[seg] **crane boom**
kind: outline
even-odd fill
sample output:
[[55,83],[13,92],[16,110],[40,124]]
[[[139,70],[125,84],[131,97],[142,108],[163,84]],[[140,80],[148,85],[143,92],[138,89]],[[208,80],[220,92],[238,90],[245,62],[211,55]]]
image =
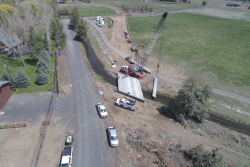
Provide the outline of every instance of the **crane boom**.
[[[149,58],[151,53],[152,53],[153,48],[156,43],[157,40],[161,32],[165,22],[166,18],[168,14],[168,12],[165,12],[162,16],[162,17],[155,30],[153,35],[147,48],[141,60],[141,61],[136,61],[138,62],[137,66],[138,72],[142,73],[144,69],[144,67],[146,64]],[[136,59],[140,60],[139,59],[139,57],[138,53],[136,53],[136,56],[138,56]]]

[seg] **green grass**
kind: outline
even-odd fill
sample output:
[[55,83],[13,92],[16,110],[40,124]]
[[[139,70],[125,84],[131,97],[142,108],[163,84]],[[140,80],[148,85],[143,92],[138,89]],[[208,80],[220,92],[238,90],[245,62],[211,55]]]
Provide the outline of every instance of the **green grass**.
[[[115,11],[109,8],[104,7],[94,6],[90,5],[92,6],[79,6],[80,16],[83,17],[87,17],[100,16],[104,16],[111,15],[115,14]],[[67,9],[67,7],[60,7],[63,9]],[[73,4],[72,6],[74,6]]]
[[[91,3],[96,4],[100,4],[104,5],[121,7],[123,4],[126,8],[127,7],[131,9],[138,8],[139,5],[139,10],[141,6],[146,6],[146,4],[148,8],[153,8],[153,11],[156,12],[170,10],[182,9],[189,8],[197,7],[198,6],[197,4],[187,3],[181,3],[175,4],[177,3],[163,2],[145,2],[141,0],[98,0],[98,3],[94,1]],[[200,4],[201,6],[201,1]]]
[[36,60],[30,56],[25,56],[23,57],[26,65],[26,67],[23,67],[22,59],[21,58],[17,58],[18,63],[17,61],[16,63],[14,58],[6,58],[5,59],[6,55],[0,55],[0,74],[4,73],[3,72],[3,71],[8,72],[6,68],[4,66],[4,60],[6,60],[12,77],[13,79],[16,75],[16,73],[19,69],[24,71],[27,76],[31,79],[31,84],[26,88],[28,89],[16,89],[16,91],[12,91],[13,94],[29,94],[33,93],[50,91],[54,89],[54,87],[52,87],[55,83],[55,72],[53,67],[55,67],[55,57],[50,57],[51,61],[50,65],[49,82],[45,85],[39,86],[35,84],[36,76],[37,75],[36,70],[37,72]]
[[[238,20],[223,19],[207,16],[185,13],[177,13],[175,14],[169,14],[166,20],[164,29],[154,48],[152,55],[159,57],[160,50],[162,50],[161,59],[167,62],[180,66],[184,64],[187,68],[186,75],[191,76],[195,76],[208,82],[215,86],[224,85],[229,86],[228,90],[232,91],[232,88],[237,87],[244,88],[244,93],[249,96],[250,90],[250,56],[249,58],[250,50],[249,22]],[[160,14],[159,16],[139,17],[129,17],[129,30],[134,41],[137,45],[140,43],[148,44],[155,28],[161,17]],[[214,82],[218,80],[218,84]]]

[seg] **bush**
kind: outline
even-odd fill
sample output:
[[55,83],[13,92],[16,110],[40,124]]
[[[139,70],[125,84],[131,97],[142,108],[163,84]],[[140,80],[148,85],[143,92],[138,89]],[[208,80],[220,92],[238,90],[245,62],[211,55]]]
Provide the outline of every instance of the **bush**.
[[193,166],[194,167],[207,167],[207,166],[219,167],[224,166],[223,157],[220,153],[219,155],[219,149],[217,148],[212,150],[212,152],[210,152],[204,149],[203,144],[202,146],[201,144],[194,148],[191,148],[189,151],[189,153],[192,160]]
[[39,71],[38,72],[38,73],[36,77],[36,84],[39,85],[44,85],[48,83],[49,79],[48,78],[48,74],[41,70]]
[[30,78],[21,70],[20,69],[17,73],[16,77],[14,79],[15,87],[18,88],[27,88],[30,84]]
[[208,5],[207,4],[207,1],[203,1],[202,4],[204,6]]

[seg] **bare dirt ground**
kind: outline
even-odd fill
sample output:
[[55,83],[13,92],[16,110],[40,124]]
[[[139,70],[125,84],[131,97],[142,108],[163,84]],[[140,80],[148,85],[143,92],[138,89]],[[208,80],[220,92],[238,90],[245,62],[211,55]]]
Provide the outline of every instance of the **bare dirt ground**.
[[39,131],[41,126],[41,122],[45,119],[43,118],[39,118],[35,124],[27,124],[27,127],[17,128],[5,129],[1,129],[0,132],[0,163],[0,167],[14,167],[18,166],[22,167],[29,166],[30,162],[30,158],[32,157],[34,149],[35,148],[37,139],[39,135]]
[[243,166],[250,163],[248,156],[250,152],[250,144],[249,137],[242,135],[213,123],[209,122],[208,121],[202,124],[197,124],[188,119],[187,126],[186,130],[183,126],[175,122],[172,118],[161,114],[160,110],[161,104],[148,100],[144,103],[137,101],[138,109],[134,112],[114,105],[114,99],[112,99],[113,94],[119,97],[125,96],[116,92],[116,88],[107,84],[96,81],[94,84],[97,88],[101,88],[104,92],[102,99],[107,106],[109,115],[108,118],[116,127],[118,132],[120,145],[117,148],[117,166],[159,166],[163,162],[170,166],[184,166],[191,165],[190,160],[185,159],[182,153],[183,151],[202,143],[207,150],[211,150],[215,148],[221,148],[219,152],[224,155],[226,164],[232,166]]

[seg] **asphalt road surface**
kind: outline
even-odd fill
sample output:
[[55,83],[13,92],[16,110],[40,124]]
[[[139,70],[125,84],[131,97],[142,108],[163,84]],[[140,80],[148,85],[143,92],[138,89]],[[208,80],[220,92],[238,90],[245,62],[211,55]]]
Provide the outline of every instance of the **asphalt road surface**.
[[71,74],[71,78],[73,86],[74,100],[75,104],[75,108],[77,116],[77,128],[76,132],[73,156],[73,167],[110,167],[115,166],[115,155],[112,155],[112,151],[107,142],[106,131],[104,125],[104,120],[100,119],[98,115],[96,110],[95,105],[98,101],[97,91],[92,84],[89,78],[90,74],[86,62],[83,58],[78,45],[78,42],[74,40],[75,36],[75,32],[71,29],[69,24],[69,20],[61,20],[64,26],[64,30],[67,36],[66,43],[70,66]]
[[[85,19],[90,23],[93,25],[100,35],[102,39],[105,43],[105,44],[109,49],[113,51],[118,55],[119,55],[124,58],[127,56],[125,55],[114,47],[113,46],[109,41],[107,38],[105,33],[102,28],[98,27],[95,23],[87,18],[83,18]],[[245,97],[229,92],[213,88],[213,92],[217,94],[223,95],[228,97],[233,98],[246,103],[250,104],[250,98]],[[178,87],[182,86],[181,85],[181,82],[177,81],[165,76],[159,74],[158,77],[161,79],[171,83]],[[153,73],[152,71],[152,75],[155,75],[154,71]]]

